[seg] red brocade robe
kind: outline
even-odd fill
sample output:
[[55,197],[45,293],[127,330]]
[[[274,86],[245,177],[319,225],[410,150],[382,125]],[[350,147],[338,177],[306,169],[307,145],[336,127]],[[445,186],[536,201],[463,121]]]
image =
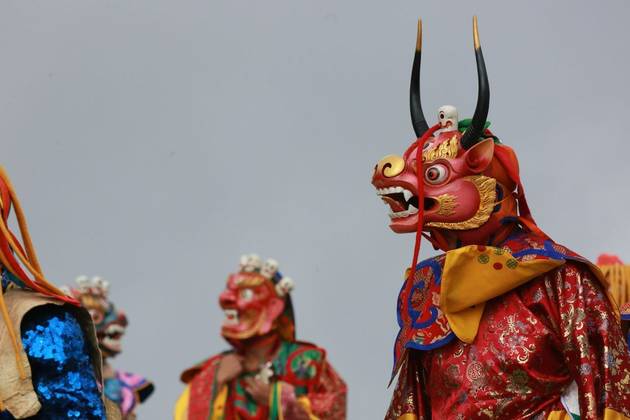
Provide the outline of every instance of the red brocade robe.
[[175,409],[175,420],[344,420],[346,416],[346,386],[343,380],[326,360],[326,354],[324,350],[309,343],[282,341],[279,350],[272,363],[273,375],[271,382],[271,393],[268,405],[262,405],[255,402],[244,389],[244,379],[253,375],[246,372],[219,389],[216,382],[216,375],[221,359],[226,353],[214,356],[194,368],[185,371],[182,375],[182,380],[188,384]]
[[608,298],[598,270],[586,260],[561,246],[528,233],[518,233],[499,247],[468,246],[422,262],[413,278],[405,282],[399,296],[398,319],[401,329],[395,344],[395,369],[399,377],[385,420],[453,419],[630,419],[630,359],[615,307]]

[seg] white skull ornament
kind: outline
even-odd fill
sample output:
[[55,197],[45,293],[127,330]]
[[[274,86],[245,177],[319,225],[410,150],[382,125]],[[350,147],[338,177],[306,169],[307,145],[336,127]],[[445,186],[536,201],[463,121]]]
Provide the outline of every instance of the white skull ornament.
[[442,131],[458,131],[458,114],[457,110],[454,106],[450,105],[444,105],[438,109],[438,117],[439,121]]
[[248,254],[250,255],[245,255],[241,257],[240,262],[240,272],[256,272],[260,270],[262,265],[262,260],[258,255],[254,254]]
[[290,293],[294,288],[294,283],[292,279],[288,277],[283,277],[275,286],[276,292],[280,297],[284,297]]
[[277,261],[273,259],[267,259],[264,264],[263,264],[261,269],[260,272],[263,276],[269,279],[273,279],[277,272],[279,267],[279,265]]

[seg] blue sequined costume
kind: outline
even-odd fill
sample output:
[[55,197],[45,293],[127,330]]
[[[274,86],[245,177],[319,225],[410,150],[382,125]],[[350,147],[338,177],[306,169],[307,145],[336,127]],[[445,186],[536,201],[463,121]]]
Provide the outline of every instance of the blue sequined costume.
[[[39,413],[31,419],[59,420],[57,419],[106,420],[105,410],[98,387],[84,334],[75,316],[62,306],[46,305],[31,310],[23,320],[21,328],[23,345],[31,366],[34,388],[42,407]],[[1,412],[0,420],[13,420],[13,416],[7,412]]]

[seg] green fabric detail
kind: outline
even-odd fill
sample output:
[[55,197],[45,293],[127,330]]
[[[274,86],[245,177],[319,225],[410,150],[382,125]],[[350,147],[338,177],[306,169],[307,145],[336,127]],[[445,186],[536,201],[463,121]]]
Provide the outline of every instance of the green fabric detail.
[[[465,132],[467,128],[469,128],[472,122],[472,118],[467,118],[469,119],[464,119],[459,121],[458,124],[458,129],[461,133]],[[495,144],[501,144],[501,142],[497,136],[492,136],[493,140],[494,140]],[[487,120],[484,126],[484,130],[488,128],[491,124],[491,122]]]
[[284,376],[286,373],[287,362],[290,355],[299,347],[297,343],[293,342],[282,341],[276,357],[272,362],[274,373],[275,371],[276,376]]
[[240,408],[245,409],[249,414],[254,415],[258,412],[258,406],[254,399],[250,395],[246,393],[245,389],[242,385],[242,379],[253,376],[253,374],[247,374],[240,378],[235,382],[235,386],[234,388],[235,392],[238,397],[234,399],[234,404]]
[[269,420],[278,420],[280,417],[279,413],[281,409],[279,390],[279,383],[275,381],[272,385],[272,392],[271,405],[269,409]]
[[321,351],[314,349],[307,349],[292,359],[290,368],[297,378],[303,380],[307,380],[315,378],[317,374],[317,362],[321,361],[322,357]]
[[294,390],[296,397],[299,397],[307,394],[308,392],[308,388],[304,386],[297,386],[293,388],[295,389]]
[[[302,380],[309,380],[317,376],[317,367],[323,358],[323,354],[320,350],[313,348],[305,347],[301,344],[294,342],[282,341],[279,348],[276,356],[272,362],[272,367],[276,377],[282,377],[286,376],[288,368],[298,378]],[[240,375],[228,392],[235,396],[232,400],[235,406],[246,411],[254,417],[259,411],[260,407],[246,391],[243,385],[245,379],[255,376],[255,373],[248,372]],[[280,395],[277,382],[272,382],[272,396],[271,405],[269,408],[269,420],[279,420],[281,405],[281,395]],[[214,374],[214,382],[212,387],[211,400],[214,402],[220,390],[218,388],[216,379],[219,362],[217,364]],[[298,397],[307,394],[308,388],[304,386],[295,386],[295,393]],[[211,404],[210,411],[210,418],[212,418],[213,412],[213,407]],[[294,353],[296,355],[289,365],[289,359]]]
[[[460,120],[458,123],[458,127],[459,131],[463,133],[466,129],[470,127],[472,121],[471,117],[466,119]],[[486,121],[485,126],[484,124],[484,129],[487,129],[491,125],[491,121]]]

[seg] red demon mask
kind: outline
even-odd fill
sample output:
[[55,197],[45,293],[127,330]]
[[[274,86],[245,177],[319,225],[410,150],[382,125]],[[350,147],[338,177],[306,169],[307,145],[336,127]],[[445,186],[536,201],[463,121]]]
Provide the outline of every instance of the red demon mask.
[[126,315],[121,311],[117,309],[109,299],[109,283],[105,280],[99,277],[89,278],[85,276],[81,276],[76,279],[78,287],[70,289],[71,295],[77,299],[81,304],[90,314],[94,323],[99,346],[104,357],[107,358],[117,356],[122,350],[122,338],[125,334],[128,323]]
[[255,255],[249,255],[241,257],[240,271],[228,277],[226,287],[220,296],[219,303],[225,314],[225,318],[222,327],[222,336],[233,343],[268,334],[276,331],[287,340],[294,340],[294,325],[293,312],[289,293],[293,286],[291,279],[282,276],[278,271],[278,263],[274,260],[268,260],[263,264],[259,257]]
[[417,139],[402,156],[390,155],[380,160],[374,170],[372,181],[377,193],[390,208],[390,228],[397,233],[417,232],[418,236],[423,231],[436,247],[446,250],[467,244],[482,244],[491,242],[503,233],[507,234],[517,222],[531,229],[538,230],[530,216],[524,197],[518,174],[518,162],[512,149],[500,143],[486,127],[490,124],[486,121],[489,105],[489,84],[484,60],[480,45],[476,17],[473,21],[473,31],[478,77],[478,97],[476,109],[472,120],[459,121],[456,108],[449,105],[439,108],[437,125],[429,127],[423,114],[420,98],[420,72],[422,33],[420,20],[410,88],[410,103],[412,122]]

